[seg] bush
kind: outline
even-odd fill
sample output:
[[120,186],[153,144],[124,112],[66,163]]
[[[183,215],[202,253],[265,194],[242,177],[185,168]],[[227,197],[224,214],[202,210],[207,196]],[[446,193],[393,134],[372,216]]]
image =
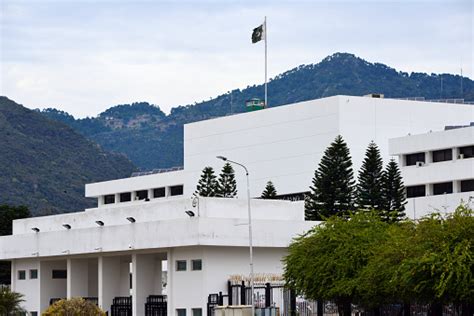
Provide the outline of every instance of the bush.
[[93,303],[85,300],[82,298],[72,298],[68,300],[60,300],[55,303],[48,308],[41,316],[106,316],[105,312]]

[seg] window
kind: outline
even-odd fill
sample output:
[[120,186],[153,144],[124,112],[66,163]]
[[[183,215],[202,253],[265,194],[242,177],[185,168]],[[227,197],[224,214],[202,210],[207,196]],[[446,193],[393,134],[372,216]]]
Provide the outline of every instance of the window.
[[405,156],[407,166],[416,165],[417,162],[425,162],[425,154],[426,153],[423,152],[419,153],[409,154]]
[[170,195],[172,196],[183,195],[183,185],[177,185],[179,186],[174,186],[170,187]]
[[407,194],[407,198],[419,197],[427,195],[426,194],[425,189],[425,185],[419,185],[415,186],[410,186],[406,187]]
[[176,316],[186,316],[186,309],[176,309]]
[[462,156],[463,154],[463,158],[470,158],[474,157],[474,146],[467,146],[459,148],[459,151]]
[[30,314],[32,316],[38,316],[38,312],[36,311],[31,311]]
[[470,179],[472,180],[465,180],[461,181],[461,192],[467,192],[474,191],[474,179]]
[[67,270],[52,270],[52,279],[66,279],[67,277]]
[[441,183],[433,184],[433,195],[439,195],[453,193],[453,183],[451,182],[444,182],[446,183]]
[[38,277],[38,270],[34,269],[30,270],[29,271],[30,275],[30,279],[37,279]]
[[148,191],[146,190],[140,190],[142,191],[137,191],[136,194],[136,199],[139,200],[143,200],[148,198]]
[[186,271],[187,269],[187,264],[186,260],[177,260],[176,263],[176,271]]
[[192,264],[191,269],[192,267],[192,271],[198,271],[202,270],[202,260],[200,259],[196,259],[191,261]]
[[452,149],[446,149],[442,150],[432,151],[433,157],[433,162],[438,162],[452,160]]
[[131,201],[131,193],[129,192],[125,192],[127,193],[121,193],[120,196],[120,202],[126,202]]
[[161,187],[163,188],[155,188],[153,191],[153,196],[154,198],[158,198],[165,197],[166,195],[166,191],[165,187]]
[[192,311],[192,316],[202,316],[202,309],[200,308],[193,308]]
[[25,280],[26,278],[26,271],[24,270],[19,270],[18,273],[18,280]]
[[111,204],[115,203],[115,195],[105,195],[104,198],[104,204]]

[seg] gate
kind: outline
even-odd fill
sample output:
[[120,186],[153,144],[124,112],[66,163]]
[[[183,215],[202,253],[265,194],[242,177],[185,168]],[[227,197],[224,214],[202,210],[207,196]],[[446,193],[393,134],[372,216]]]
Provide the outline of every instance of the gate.
[[166,295],[150,295],[147,299],[145,305],[145,316],[167,316],[167,299]]
[[132,298],[130,297],[116,297],[113,299],[113,303],[111,307],[111,316],[132,316]]

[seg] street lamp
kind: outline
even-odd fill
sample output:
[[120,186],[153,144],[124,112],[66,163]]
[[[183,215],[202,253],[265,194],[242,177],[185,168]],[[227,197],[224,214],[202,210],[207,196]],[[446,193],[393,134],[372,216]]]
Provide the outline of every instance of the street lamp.
[[226,162],[237,165],[241,167],[245,170],[247,183],[247,194],[248,208],[249,242],[250,264],[250,275],[251,295],[251,299],[252,315],[250,316],[255,316],[254,297],[254,282],[253,255],[252,232],[251,208],[250,201],[250,191],[249,178],[249,174],[248,170],[245,165],[231,160],[223,156],[217,156],[217,158]]

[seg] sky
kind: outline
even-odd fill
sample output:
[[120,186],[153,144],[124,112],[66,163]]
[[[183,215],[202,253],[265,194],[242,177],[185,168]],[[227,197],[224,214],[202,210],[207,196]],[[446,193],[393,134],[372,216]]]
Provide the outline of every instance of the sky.
[[251,44],[251,30],[259,25],[267,15],[268,35],[268,75],[272,77],[302,64],[317,63],[327,56],[337,52],[350,52],[368,61],[384,63],[400,71],[459,74],[462,67],[463,75],[474,79],[473,18],[473,0],[328,1],[238,1],[82,0],[0,0],[0,93],[29,108],[45,108],[52,107],[63,110],[79,118],[96,115],[114,105],[145,101],[158,105],[167,114],[172,107],[203,101],[237,88],[264,82],[264,44]]

